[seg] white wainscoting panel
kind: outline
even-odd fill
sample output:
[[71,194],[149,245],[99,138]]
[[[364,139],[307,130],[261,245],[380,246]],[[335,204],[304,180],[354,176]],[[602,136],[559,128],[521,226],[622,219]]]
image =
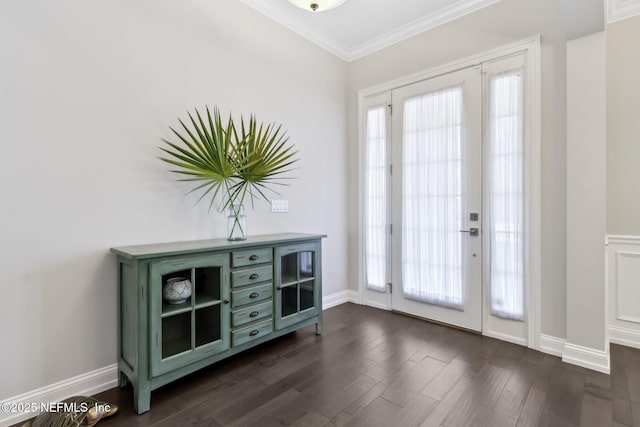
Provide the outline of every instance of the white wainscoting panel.
[[619,236],[609,235],[607,239],[607,264],[608,326],[609,341],[613,343],[640,348],[640,236]]

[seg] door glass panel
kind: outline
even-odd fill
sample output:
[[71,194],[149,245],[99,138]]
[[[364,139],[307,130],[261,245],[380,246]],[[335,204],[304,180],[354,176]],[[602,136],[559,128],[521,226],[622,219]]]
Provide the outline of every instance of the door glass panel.
[[219,303],[218,304],[204,308],[198,309],[195,312],[195,333],[196,347],[211,343],[221,339],[221,307]]
[[281,257],[281,275],[282,283],[284,284],[296,282],[298,279],[297,272],[298,274],[298,267],[297,263],[298,259],[298,253],[290,253],[292,254],[285,255]]
[[162,318],[162,358],[166,358],[183,352],[191,349],[191,311],[189,311],[184,313]]
[[499,317],[516,320],[524,320],[524,246],[523,195],[523,127],[522,70],[516,70],[493,76],[490,81],[489,154],[488,195],[490,267],[491,313]]
[[314,274],[313,257],[313,252],[307,251],[300,252],[300,280],[307,278],[313,278]]
[[386,258],[387,254],[386,243],[387,220],[386,216],[387,206],[386,192],[387,188],[386,129],[386,104],[368,110],[366,120],[365,149],[365,192],[364,196],[365,212],[365,258],[367,287],[372,290],[382,292],[386,291]]
[[298,297],[297,293],[298,285],[290,285],[292,286],[281,287],[281,305],[281,316],[284,317],[298,312]]
[[462,100],[462,87],[456,86],[407,99],[404,104],[403,127],[403,202],[402,257],[403,291],[405,298],[461,310],[463,306],[463,277],[462,260],[463,242],[461,234],[463,213],[462,198],[463,169]]
[[314,293],[315,293],[314,289],[315,285],[313,280],[305,282],[300,284],[300,311],[302,311],[314,307]]

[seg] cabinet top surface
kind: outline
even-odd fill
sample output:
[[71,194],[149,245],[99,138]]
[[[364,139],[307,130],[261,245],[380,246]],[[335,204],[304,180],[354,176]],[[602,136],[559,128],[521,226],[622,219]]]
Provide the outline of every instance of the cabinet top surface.
[[285,233],[283,234],[259,235],[248,237],[247,240],[239,241],[230,241],[225,238],[217,239],[176,242],[117,247],[111,248],[111,252],[126,258],[133,259],[140,259],[182,254],[186,254],[212,250],[235,250],[248,249],[253,246],[288,243],[292,243],[310,240],[318,240],[327,236],[322,234]]

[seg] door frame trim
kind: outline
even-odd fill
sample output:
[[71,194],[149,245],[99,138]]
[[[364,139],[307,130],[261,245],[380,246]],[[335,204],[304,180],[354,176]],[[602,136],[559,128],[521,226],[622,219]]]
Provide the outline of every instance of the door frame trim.
[[[465,68],[521,52],[525,54],[527,65],[527,76],[525,82],[525,90],[529,95],[527,102],[529,108],[524,121],[529,124],[525,134],[525,173],[528,178],[527,197],[525,201],[525,211],[527,215],[525,226],[528,237],[528,244],[525,248],[525,280],[528,285],[525,290],[528,334],[527,347],[540,350],[541,294],[541,138],[541,90],[540,37],[539,35],[465,58],[364,89],[358,91],[358,166],[357,182],[358,194],[357,259],[356,270],[359,303],[369,305],[365,299],[366,292],[364,262],[364,225],[362,220],[364,213],[364,201],[362,189],[364,182],[364,113],[363,109],[365,98]],[[391,310],[390,301],[388,306],[379,308]],[[485,331],[483,321],[483,334],[487,335],[490,331]],[[483,302],[483,310],[488,309]]]

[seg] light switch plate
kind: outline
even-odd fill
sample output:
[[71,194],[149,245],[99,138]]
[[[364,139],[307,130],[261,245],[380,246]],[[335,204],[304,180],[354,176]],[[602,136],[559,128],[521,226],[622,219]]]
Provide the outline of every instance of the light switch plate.
[[272,212],[275,213],[284,213],[288,212],[288,200],[272,200]]

